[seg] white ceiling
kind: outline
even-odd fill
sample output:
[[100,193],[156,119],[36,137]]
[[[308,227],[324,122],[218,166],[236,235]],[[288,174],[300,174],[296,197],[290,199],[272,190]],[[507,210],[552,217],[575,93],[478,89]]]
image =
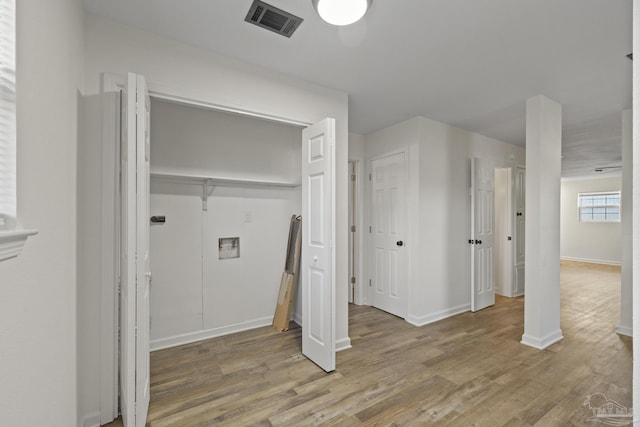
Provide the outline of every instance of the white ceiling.
[[88,12],[210,50],[314,83],[349,93],[349,127],[351,132],[366,134],[415,116],[421,115],[511,143],[525,145],[525,99],[541,93],[563,105],[563,176],[590,175],[594,166],[620,165],[621,111],[631,107],[632,62],[625,56],[632,51],[632,1],[625,0],[375,0],[365,18],[354,26],[339,28],[323,23],[313,9],[311,0],[266,0],[271,4],[303,18],[304,22],[290,39],[243,22],[252,0],[84,0]]

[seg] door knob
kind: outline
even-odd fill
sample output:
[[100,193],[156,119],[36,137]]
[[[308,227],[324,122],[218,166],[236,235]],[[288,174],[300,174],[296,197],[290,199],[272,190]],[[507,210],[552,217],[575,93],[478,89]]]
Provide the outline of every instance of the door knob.
[[396,242],[397,246],[398,246],[400,247],[404,245],[403,241],[398,241]]
[[318,261],[318,257],[316,256],[314,256],[313,259],[314,262],[317,262]]
[[475,240],[475,244],[482,244],[482,240]]

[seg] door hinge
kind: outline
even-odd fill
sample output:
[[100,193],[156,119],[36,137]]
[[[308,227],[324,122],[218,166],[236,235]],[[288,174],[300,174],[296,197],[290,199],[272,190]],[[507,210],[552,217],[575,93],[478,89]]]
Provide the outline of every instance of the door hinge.
[[351,227],[351,232],[354,233],[356,232],[356,227],[357,226],[353,225]]
[[356,175],[354,174],[351,175],[351,180],[354,181],[356,181]]
[[372,181],[372,175],[373,174],[369,173],[369,181]]
[[369,287],[373,286],[372,285],[372,281],[373,280],[369,279]]
[[369,233],[373,232],[372,231],[372,226],[369,226]]
[[351,277],[351,284],[355,284],[356,283],[356,279],[355,277]]

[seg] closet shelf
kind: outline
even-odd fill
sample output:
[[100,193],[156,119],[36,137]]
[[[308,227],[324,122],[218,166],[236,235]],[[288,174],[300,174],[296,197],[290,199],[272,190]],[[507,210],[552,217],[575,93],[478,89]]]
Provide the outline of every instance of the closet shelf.
[[281,182],[258,180],[230,179],[205,176],[198,176],[167,173],[151,172],[151,179],[183,184],[216,186],[233,187],[255,187],[288,188],[293,188],[300,187],[301,183],[289,182]]

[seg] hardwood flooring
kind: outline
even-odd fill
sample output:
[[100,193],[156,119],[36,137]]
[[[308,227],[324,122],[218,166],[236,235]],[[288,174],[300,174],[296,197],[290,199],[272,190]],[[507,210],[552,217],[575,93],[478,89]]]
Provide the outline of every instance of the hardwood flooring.
[[415,327],[398,318],[370,307],[350,306],[349,334],[354,348],[337,354],[337,372],[326,374],[300,354],[301,340],[299,327],[282,334],[268,327],[155,352],[151,356],[152,395],[148,419],[149,427],[227,425],[231,426],[368,425],[411,426],[430,425],[475,426],[571,426],[600,425],[587,420],[593,412],[583,405],[588,395],[598,392],[626,407],[631,407],[632,340],[614,333],[619,319],[619,268],[567,262],[563,262],[561,273],[562,327],[565,339],[542,352],[520,344],[523,328],[523,298],[510,299],[497,296],[496,306],[476,313],[466,313],[422,327]]

